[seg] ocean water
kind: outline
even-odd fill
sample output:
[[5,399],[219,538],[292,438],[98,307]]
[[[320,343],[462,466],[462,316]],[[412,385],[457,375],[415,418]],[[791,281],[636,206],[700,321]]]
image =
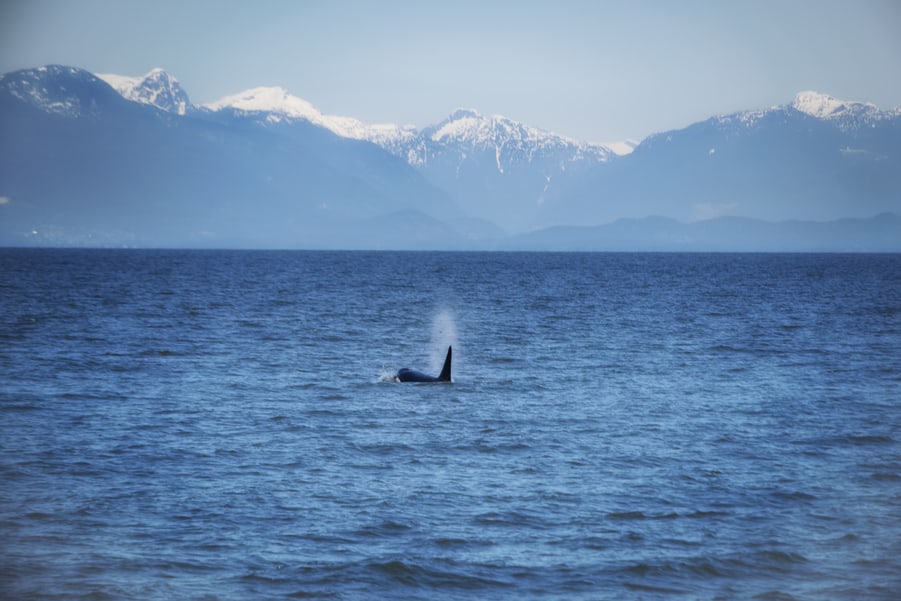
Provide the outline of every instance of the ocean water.
[[[901,589],[901,255],[372,253],[91,250],[0,250],[0,597],[7,599],[570,599],[898,599]],[[448,344],[454,345],[454,384],[397,384],[390,376],[405,365],[437,375]]]

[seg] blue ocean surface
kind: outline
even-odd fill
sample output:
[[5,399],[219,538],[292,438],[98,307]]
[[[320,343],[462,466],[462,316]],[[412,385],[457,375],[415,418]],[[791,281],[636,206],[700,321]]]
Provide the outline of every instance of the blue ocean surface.
[[[0,260],[0,599],[420,599],[425,600],[520,599],[898,599],[901,588],[901,255],[418,253],[6,249]],[[454,348],[453,384],[396,384],[392,375],[403,366],[437,375],[449,344]]]

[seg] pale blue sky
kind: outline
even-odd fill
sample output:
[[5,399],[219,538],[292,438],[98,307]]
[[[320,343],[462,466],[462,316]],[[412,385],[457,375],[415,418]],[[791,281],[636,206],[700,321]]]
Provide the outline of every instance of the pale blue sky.
[[257,1],[3,0],[0,4],[0,68],[1,72],[53,63],[82,67],[92,71],[140,75],[159,65],[178,78],[194,102],[203,103],[259,85],[281,85],[328,114],[349,115],[366,121],[424,125],[440,121],[456,107],[471,107],[489,115],[496,113],[578,139],[603,142],[644,137],[650,133],[682,127],[711,115],[790,102],[795,92],[812,89],[844,99],[872,101],[884,109],[901,105],[901,0],[615,1],[502,2],[455,0],[438,2],[362,1]]

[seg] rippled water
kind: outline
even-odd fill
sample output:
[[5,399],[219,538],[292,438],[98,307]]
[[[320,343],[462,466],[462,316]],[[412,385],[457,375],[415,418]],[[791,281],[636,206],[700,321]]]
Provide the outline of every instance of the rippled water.
[[[0,596],[12,599],[619,599],[623,598],[896,599],[901,576],[901,255],[769,255],[233,252],[1,250],[0,260]],[[438,374],[447,344],[454,344],[454,384],[394,384],[389,376],[404,365]]]

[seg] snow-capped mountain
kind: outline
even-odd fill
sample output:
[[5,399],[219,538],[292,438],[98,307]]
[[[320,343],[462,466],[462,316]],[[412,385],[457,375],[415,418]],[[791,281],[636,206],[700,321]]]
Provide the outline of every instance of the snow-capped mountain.
[[871,103],[839,100],[831,96],[812,91],[805,91],[797,94],[790,105],[795,110],[813,117],[834,123],[838,127],[847,133],[854,131],[862,127],[872,126],[879,122],[895,119],[901,116],[901,107],[890,110],[881,110],[875,105]]
[[[606,162],[617,154],[609,147],[599,144],[585,143],[518,122],[500,115],[486,116],[473,109],[458,109],[441,122],[423,129],[414,137],[396,138],[383,145],[395,154],[403,157],[432,179],[447,180],[450,174],[431,173],[453,167],[454,177],[458,177],[475,163],[479,163],[479,169],[486,164],[492,164],[498,175],[513,178],[523,168],[541,172],[541,179],[536,183],[531,195],[536,198],[546,193],[552,181],[577,164],[588,166]],[[461,189],[459,195],[471,198],[479,196],[478,191]]]
[[[418,130],[412,126],[400,126],[393,124],[367,124],[353,117],[326,115],[308,101],[291,94],[282,87],[258,87],[202,105],[205,109],[215,112],[231,109],[250,116],[256,116],[264,123],[280,123],[303,120],[325,128],[342,137],[373,142],[415,165],[421,166],[428,163],[430,154],[454,148],[466,153],[489,149],[495,152],[499,172],[503,172],[504,164],[523,158],[529,160],[543,153],[562,151],[569,154],[568,160],[591,160],[606,161],[609,157],[618,153],[605,145],[584,143],[517,122],[502,116],[485,117],[473,109],[459,109],[441,123]],[[624,142],[619,153],[627,153],[635,146]]]
[[419,129],[388,124],[368,125],[355,118],[325,115],[309,102],[280,87],[259,87],[203,105],[204,109],[217,113],[231,112],[264,126],[282,126],[303,122],[320,126],[342,137],[372,142],[413,166],[432,183],[448,192],[465,210],[512,230],[534,227],[533,217],[546,199],[561,193],[574,178],[616,157],[616,153],[608,146],[582,142],[533,127],[499,115],[488,117],[473,109],[459,109],[438,124]]
[[[811,91],[805,91],[797,93],[790,103],[763,109],[747,110],[711,118],[726,129],[738,125],[745,128],[752,128],[762,119],[771,118],[775,115],[780,115],[784,118],[800,114],[830,125],[849,135],[859,134],[863,129],[870,128],[896,120],[901,116],[901,108],[883,110],[871,103],[838,100],[829,95]],[[651,137],[660,137],[660,133]]]
[[176,79],[161,68],[155,68],[141,77],[131,77],[112,74],[96,74],[99,78],[103,79],[125,98],[137,102],[157,107],[165,111],[179,115],[185,115],[191,106],[190,100],[187,94]]
[[[444,222],[462,216],[448,195],[428,183],[415,169],[373,144],[344,138],[305,122],[295,135],[214,117],[208,112],[187,108],[184,114],[164,112],[158,105],[165,96],[140,93],[144,82],[119,82],[141,100],[125,99],[105,81],[83,70],[65,67],[45,67],[6,73],[0,81],[0,244],[107,244],[346,248],[387,246],[413,248],[427,244],[447,245],[462,237]],[[396,228],[384,228],[397,215]],[[423,242],[422,231],[431,232]]]
[[249,117],[257,117],[261,123],[277,124],[295,121],[305,121],[327,129],[340,136],[352,139],[370,141],[384,146],[393,140],[411,135],[413,131],[412,127],[404,128],[391,124],[380,124],[368,125],[353,117],[325,115],[311,103],[290,93],[281,86],[254,88],[202,105],[202,108],[215,112],[231,110]]
[[607,146],[581,142],[527,125],[499,115],[486,116],[473,109],[458,109],[440,123],[421,129],[415,137],[393,140],[385,147],[414,166],[433,183],[445,190],[468,212],[481,215],[510,231],[528,230],[541,225],[536,219],[543,205],[563,195],[587,174],[603,167],[617,155]]
[[[628,157],[624,157],[615,171],[593,179],[582,193],[567,196],[555,210],[556,214],[578,214],[598,224],[622,217],[639,217],[655,214],[687,221],[728,215],[764,219],[811,219],[823,221],[848,217],[862,218],[883,212],[901,212],[901,109],[881,110],[873,104],[843,101],[815,92],[800,92],[788,104],[715,116],[682,129],[650,135]],[[616,211],[603,198],[616,198],[621,203]]]
[[[57,232],[43,242],[59,244],[106,240],[111,243],[194,244],[330,247],[465,247],[473,241],[559,226],[588,226],[653,215],[685,221],[726,216],[771,220],[828,220],[871,217],[884,212],[901,213],[901,110],[839,100],[817,92],[801,92],[786,104],[713,117],[681,129],[655,134],[617,154],[607,145],[579,142],[500,116],[486,116],[473,109],[459,109],[440,122],[424,128],[369,125],[351,117],[330,116],[280,87],[256,88],[201,107],[193,106],[177,80],[158,68],[141,77],[97,76],[75,67],[48,66],[0,75],[0,243],[14,244],[32,232]],[[589,235],[603,236],[610,230],[598,229]]]
[[442,122],[423,130],[423,134],[437,147],[444,149],[455,148],[471,151],[492,150],[495,154],[499,173],[504,171],[504,165],[518,159],[531,160],[541,155],[564,153],[564,158],[573,161],[582,160],[607,161],[613,153],[608,147],[598,144],[584,143],[517,122],[500,115],[487,117],[472,109],[458,109]]
[[9,96],[46,113],[66,117],[97,116],[111,103],[121,103],[121,97],[109,88],[97,90],[98,78],[89,72],[76,68],[57,65],[49,65],[34,69],[18,71],[0,76],[0,89]]
[[283,87],[258,87],[222,98],[217,101],[201,105],[205,108],[214,111],[231,108],[247,112],[272,114],[275,119],[282,118],[294,118],[305,119],[322,124],[323,115],[310,102],[289,94]]

